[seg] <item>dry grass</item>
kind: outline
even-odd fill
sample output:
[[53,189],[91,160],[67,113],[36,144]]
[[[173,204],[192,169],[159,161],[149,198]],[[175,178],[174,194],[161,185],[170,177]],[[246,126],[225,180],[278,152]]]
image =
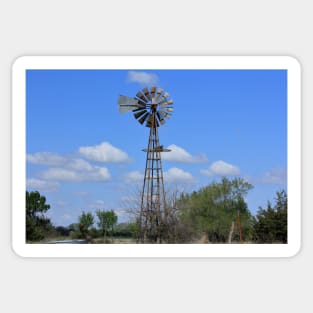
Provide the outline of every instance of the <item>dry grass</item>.
[[132,238],[124,238],[120,237],[122,238],[112,238],[114,239],[108,238],[107,239],[99,238],[93,239],[93,243],[98,244],[135,244],[136,242],[136,240]]

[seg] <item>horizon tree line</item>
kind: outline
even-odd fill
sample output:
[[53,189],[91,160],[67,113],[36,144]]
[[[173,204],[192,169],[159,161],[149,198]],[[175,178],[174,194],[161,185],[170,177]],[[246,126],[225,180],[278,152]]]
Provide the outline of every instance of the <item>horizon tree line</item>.
[[[193,243],[203,237],[210,243],[250,242],[255,243],[288,243],[287,214],[288,198],[285,190],[277,191],[272,205],[269,200],[265,208],[259,207],[255,215],[251,213],[245,200],[246,196],[253,186],[241,178],[229,179],[225,177],[218,182],[213,182],[206,186],[190,193],[178,193],[177,190],[172,192],[166,208],[167,212],[167,219],[160,224],[160,231],[164,239],[163,243]],[[67,227],[60,226],[54,227],[45,214],[50,209],[50,205],[46,203],[46,198],[37,191],[30,192],[26,191],[26,242],[35,242],[43,239],[53,230],[61,233],[91,240],[94,237],[102,236],[105,242],[108,235],[113,236],[117,234],[131,236],[135,240],[139,233],[138,224],[138,216],[140,209],[137,204],[131,208],[132,220],[127,223],[118,223],[118,218],[114,210],[96,210],[97,228],[91,228],[95,223],[94,213],[82,211],[77,223],[72,224]]]

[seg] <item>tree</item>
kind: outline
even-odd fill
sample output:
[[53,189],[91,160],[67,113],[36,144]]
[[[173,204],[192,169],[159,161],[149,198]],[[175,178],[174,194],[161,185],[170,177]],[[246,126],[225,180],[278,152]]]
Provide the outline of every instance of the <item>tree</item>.
[[114,229],[114,235],[119,236],[117,237],[135,238],[136,238],[136,227],[137,227],[135,223],[128,222],[124,222],[116,225]]
[[260,207],[255,218],[253,222],[253,240],[259,243],[271,243],[276,242],[287,243],[287,204],[287,193],[283,190],[276,193],[275,204],[273,208],[270,202],[268,202],[266,210]]
[[30,192],[26,191],[26,241],[38,241],[43,239],[48,230],[50,230],[52,226],[51,221],[44,214],[50,209],[50,205],[46,203],[46,199],[43,195],[42,197],[38,191]]
[[210,242],[227,242],[231,228],[233,222],[237,220],[238,213],[240,214],[241,226],[244,239],[249,237],[251,229],[251,216],[244,198],[248,192],[253,186],[241,178],[237,178],[230,180],[224,177],[220,182],[214,182],[203,188],[190,194],[182,194],[177,203],[180,213],[180,220],[188,229],[192,229],[193,236],[199,236],[204,233],[207,235]]
[[87,213],[86,213],[83,211],[81,215],[79,217],[79,229],[81,233],[84,238],[87,238],[89,228],[94,224],[94,218],[93,214],[89,212]]
[[[185,225],[181,224],[179,220],[179,210],[177,206],[177,202],[182,192],[178,188],[177,186],[173,186],[165,191],[165,208],[157,228],[156,231],[160,236],[160,242],[172,243],[176,243],[185,242],[187,237],[189,237],[189,229],[186,228]],[[142,196],[142,192],[139,188],[135,188],[132,192],[123,202],[123,207],[130,217],[133,236],[137,239],[137,243],[141,242],[142,236],[142,230],[140,221],[140,217]],[[148,243],[156,243],[156,236],[149,236],[149,234],[146,234],[145,241]]]
[[96,213],[97,216],[99,221],[98,222],[98,227],[102,230],[103,234],[105,240],[106,239],[107,233],[111,232],[112,235],[114,228],[115,224],[116,225],[118,218],[116,214],[113,210],[109,211],[104,211],[98,210]]
[[66,237],[68,237],[70,233],[70,231],[68,227],[61,226],[57,226],[56,228],[55,226],[55,231],[56,231],[58,235]]

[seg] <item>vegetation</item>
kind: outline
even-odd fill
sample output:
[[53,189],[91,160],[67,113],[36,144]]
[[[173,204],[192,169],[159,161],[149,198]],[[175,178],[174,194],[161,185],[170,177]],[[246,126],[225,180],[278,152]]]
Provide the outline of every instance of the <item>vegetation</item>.
[[98,223],[98,227],[102,230],[104,238],[104,240],[105,240],[108,233],[109,233],[113,234],[114,228],[115,224],[116,225],[118,218],[114,211],[113,210],[109,211],[104,211],[98,210],[96,213],[97,216],[99,221]]
[[[214,182],[200,189],[189,194],[185,193],[180,194],[176,191],[171,194],[167,193],[167,203],[171,203],[166,207],[165,218],[160,227],[160,232],[163,243],[194,243],[198,242],[219,243],[243,242],[264,243],[287,243],[287,194],[284,190],[277,192],[274,205],[268,202],[266,210],[260,207],[254,217],[249,210],[245,198],[253,186],[241,178],[230,179],[224,178],[218,182]],[[100,243],[133,243],[140,233],[139,226],[135,216],[134,222],[118,223],[118,217],[114,211],[98,210],[95,214],[83,211],[78,218],[78,222],[67,226],[53,226],[45,214],[50,209],[50,205],[46,203],[46,198],[37,191],[32,192],[26,192],[26,238],[28,242],[37,242],[49,237],[60,238],[85,239],[89,242]],[[109,241],[106,236],[111,237]]]
[[258,211],[256,216],[253,221],[253,240],[259,243],[274,243],[276,242],[287,243],[287,193],[283,190],[276,193],[275,204],[273,208],[269,201],[266,210],[260,207]]
[[39,191],[29,192],[27,190],[26,195],[26,241],[37,241],[42,240],[51,229],[52,227],[51,221],[44,214],[50,209],[50,205],[46,203],[46,198],[40,195]]
[[123,222],[125,223],[120,223],[116,225],[113,235],[116,237],[129,238],[136,238],[136,227],[137,227],[135,223],[129,223]]
[[79,217],[79,230],[82,236],[82,237],[86,238],[87,237],[89,228],[94,224],[94,217],[92,213],[86,213],[83,211],[81,215]]
[[[239,178],[231,180],[224,177],[220,183],[215,182],[189,195],[182,194],[177,203],[180,214],[180,221],[185,226],[184,228],[189,230],[191,237],[198,237],[202,234],[206,234],[208,241],[214,243],[219,242],[223,243],[228,240],[230,231],[233,223],[237,222],[239,213],[241,227],[244,240],[250,239],[251,233],[251,229],[252,217],[244,198],[248,192],[252,187],[252,185]],[[237,239],[238,240],[239,231],[236,231]]]

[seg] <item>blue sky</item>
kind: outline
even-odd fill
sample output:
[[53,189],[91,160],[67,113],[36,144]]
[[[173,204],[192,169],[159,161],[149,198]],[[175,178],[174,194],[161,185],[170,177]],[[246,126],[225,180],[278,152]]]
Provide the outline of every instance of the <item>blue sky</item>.
[[173,151],[162,155],[166,189],[178,188],[187,192],[195,190],[214,181],[219,181],[222,176],[244,178],[254,186],[246,198],[250,212],[255,213],[259,206],[265,206],[268,200],[273,201],[276,191],[287,188],[287,71],[282,70],[92,70],[28,70],[26,84],[26,137],[27,191],[37,190],[44,195],[51,206],[48,214],[55,225],[68,225],[75,222],[83,210],[93,212],[99,209],[116,210],[120,221],[127,220],[126,210],[138,189],[142,185],[146,154],[141,150],[147,146],[149,129],[139,124],[131,113],[120,114],[116,103],[120,94],[134,97],[139,90],[146,86],[157,85],[167,91],[174,102],[174,115],[159,129],[160,143]]

